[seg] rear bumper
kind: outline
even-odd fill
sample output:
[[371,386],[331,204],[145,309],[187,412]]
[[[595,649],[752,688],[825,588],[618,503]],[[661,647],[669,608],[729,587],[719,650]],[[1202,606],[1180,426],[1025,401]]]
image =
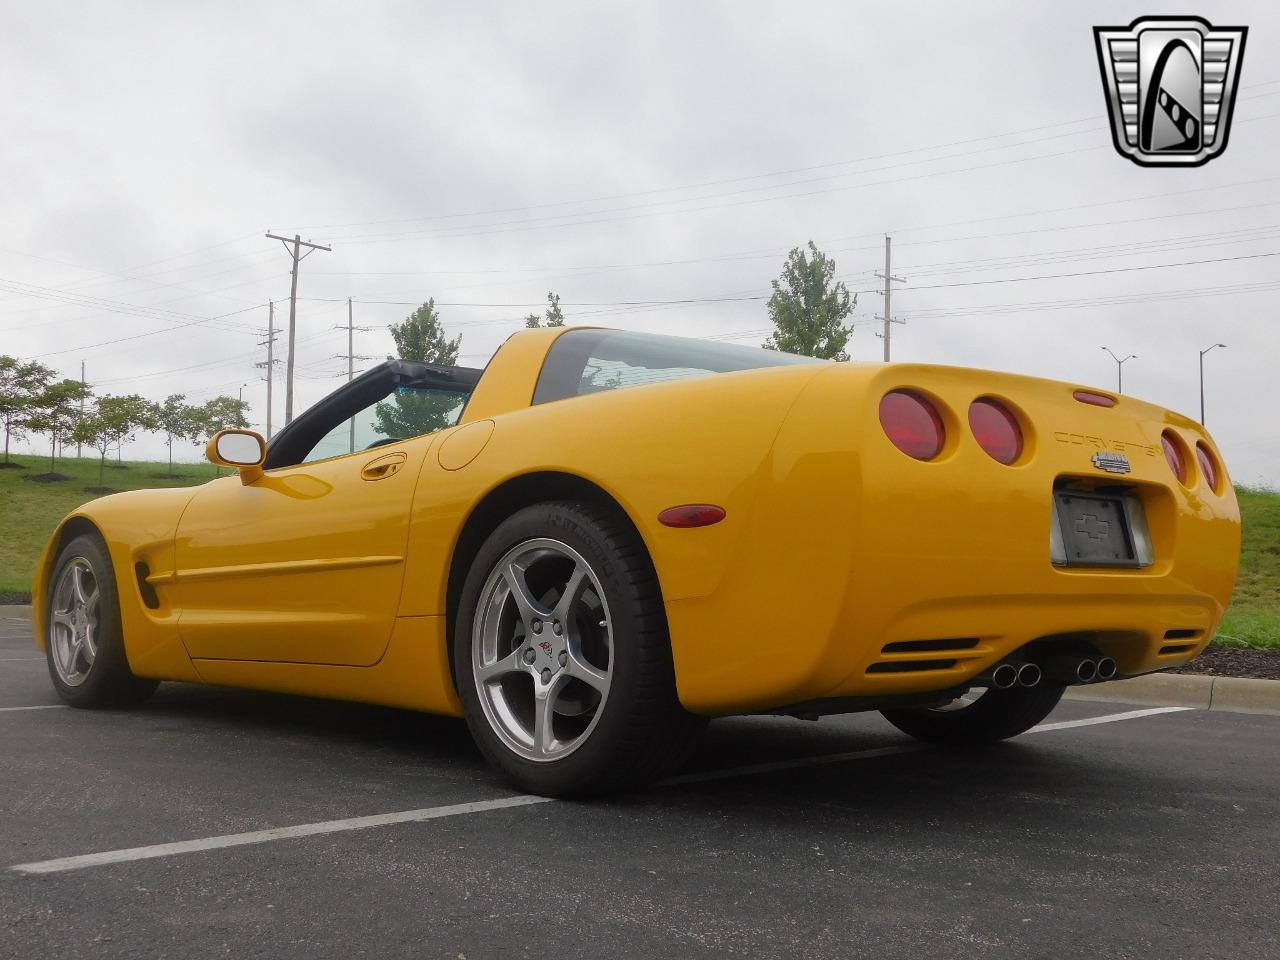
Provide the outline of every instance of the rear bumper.
[[[1216,493],[1200,484],[1179,485],[1159,452],[1159,431],[1166,428],[1182,431],[1189,445],[1205,437],[1196,423],[1135,401],[1121,400],[1123,416],[1070,402],[1071,386],[951,368],[878,367],[842,369],[815,379],[797,403],[777,442],[751,516],[734,518],[741,526],[726,574],[712,593],[667,604],[680,697],[689,710],[710,714],[754,711],[830,697],[879,697],[943,690],[963,684],[1029,642],[1069,635],[1116,659],[1122,676],[1183,664],[1208,644],[1230,598],[1239,555],[1239,513],[1229,481]],[[1142,500],[1154,549],[1154,564],[1144,569],[1062,568],[1050,562],[1054,483],[1104,484],[1119,481]],[[886,441],[871,401],[896,386],[913,385],[927,373],[928,392],[942,405],[949,439],[941,457],[928,463],[911,460]],[[1027,422],[1027,454],[1012,468],[993,461],[969,438],[959,415],[977,395],[1012,396]],[[1117,440],[1097,438],[1110,447],[1127,443],[1134,470],[1122,479],[1100,474],[1091,465],[1099,416],[1113,415]]]

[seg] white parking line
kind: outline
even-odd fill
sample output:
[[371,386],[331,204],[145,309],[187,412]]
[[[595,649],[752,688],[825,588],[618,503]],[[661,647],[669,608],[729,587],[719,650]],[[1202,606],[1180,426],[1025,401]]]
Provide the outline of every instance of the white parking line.
[[20,706],[6,707],[0,707],[0,712],[7,712],[54,709],[59,709],[66,708],[67,704],[49,704],[45,705]]
[[314,823],[104,852],[32,863],[15,865],[11,869],[22,873],[35,874],[62,872],[100,865],[184,854],[272,841],[450,817],[550,802],[550,798],[528,795],[519,795],[512,797]]
[[1193,707],[1177,706],[1165,706],[1131,711],[1081,719],[1041,724],[1026,732],[1031,733],[1048,732],[1120,721],[1197,709]]
[[0,658],[0,662],[44,661],[45,657],[5,657]]
[[[8,869],[27,874],[59,873],[96,866],[178,855],[267,842],[472,814],[552,802],[551,798],[529,795],[518,796],[305,824],[116,850],[14,865]],[[661,786],[697,783],[792,769],[930,750],[927,744],[907,743],[901,745],[715,770],[667,779]],[[1042,724],[1028,732],[1045,732],[1128,720],[1193,709],[1184,707],[1158,707],[1069,721]],[[5,709],[39,709],[35,708],[0,708]]]

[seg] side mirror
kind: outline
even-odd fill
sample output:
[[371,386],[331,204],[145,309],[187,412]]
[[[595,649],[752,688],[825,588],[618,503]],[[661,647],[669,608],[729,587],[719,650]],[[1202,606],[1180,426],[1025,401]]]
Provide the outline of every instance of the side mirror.
[[267,446],[265,439],[259,434],[253,431],[236,429],[221,430],[211,438],[206,448],[206,457],[216,465],[238,468],[242,482],[247,485],[252,483],[263,476],[262,465],[266,458]]

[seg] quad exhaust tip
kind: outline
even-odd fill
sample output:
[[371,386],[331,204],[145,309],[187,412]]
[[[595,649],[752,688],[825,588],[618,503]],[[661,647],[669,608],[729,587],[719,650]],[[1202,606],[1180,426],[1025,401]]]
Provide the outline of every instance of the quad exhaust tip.
[[1091,658],[1074,656],[1056,656],[1045,661],[1043,667],[1038,663],[1013,660],[1007,660],[992,667],[985,677],[988,686],[998,689],[1009,689],[1017,686],[1028,688],[1037,686],[1046,678],[1067,683],[1083,684],[1113,679],[1117,674],[1117,663],[1110,657]]
[[990,675],[991,686],[1000,689],[1008,689],[1017,684],[1019,676],[1019,668],[1012,663],[1004,662],[993,668]]

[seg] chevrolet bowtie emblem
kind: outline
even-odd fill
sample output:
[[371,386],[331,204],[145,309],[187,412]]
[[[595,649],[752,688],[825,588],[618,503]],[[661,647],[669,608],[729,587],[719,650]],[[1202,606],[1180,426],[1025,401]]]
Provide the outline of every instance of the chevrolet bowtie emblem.
[[1123,474],[1129,473],[1131,469],[1130,462],[1125,454],[1104,451],[1100,451],[1092,456],[1092,462],[1095,467],[1108,473]]
[[1103,84],[1110,114],[1114,145],[1120,154],[1143,166],[1200,166],[1222,152],[1226,146],[1247,31],[1247,27],[1216,27],[1197,17],[1148,17],[1135,20],[1127,27],[1094,27]]

